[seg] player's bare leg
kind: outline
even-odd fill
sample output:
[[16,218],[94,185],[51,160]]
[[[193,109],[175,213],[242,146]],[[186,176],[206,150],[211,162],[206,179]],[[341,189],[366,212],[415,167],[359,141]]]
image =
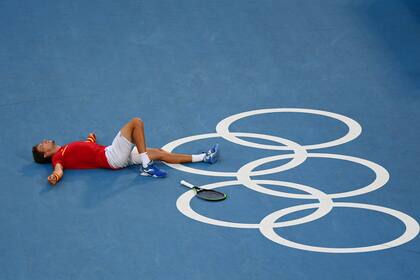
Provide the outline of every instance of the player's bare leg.
[[171,153],[166,151],[162,149],[154,148],[147,148],[147,152],[150,158],[150,159],[163,161],[169,163],[177,164],[178,163],[187,163],[192,162],[192,155],[184,154]]
[[134,143],[137,149],[139,158],[139,163],[141,163],[140,170],[140,174],[143,176],[150,176],[160,178],[166,177],[166,172],[160,169],[154,165],[149,156],[147,152],[146,145],[146,141],[144,131],[144,124],[142,120],[138,118],[134,118],[121,129],[121,135],[132,143]]
[[166,176],[166,172],[160,170],[155,166],[153,164],[149,166],[150,160],[158,160],[170,163],[206,162],[211,164],[217,161],[218,145],[216,145],[206,152],[199,154],[193,155],[173,153],[168,152],[161,149],[146,148],[146,142],[144,130],[144,123],[138,118],[134,118],[121,129],[121,135],[132,143],[134,143],[137,149],[133,150],[130,156],[130,162],[136,164],[140,164],[142,165],[140,169],[142,175],[158,177],[162,177]]
[[135,144],[139,153],[141,154],[146,152],[146,141],[144,131],[144,125],[143,121],[139,118],[133,118],[131,121],[124,125],[120,131],[121,131],[121,135],[125,137],[126,139]]

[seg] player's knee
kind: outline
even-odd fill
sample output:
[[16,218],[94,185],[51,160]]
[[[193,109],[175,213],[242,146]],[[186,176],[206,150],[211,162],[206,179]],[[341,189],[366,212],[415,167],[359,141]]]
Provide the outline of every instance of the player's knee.
[[167,151],[161,148],[158,148],[159,153],[164,157],[165,157],[171,154],[170,153],[170,152]]
[[131,121],[134,125],[139,126],[144,126],[144,124],[142,120],[140,118],[136,117],[131,120]]
[[165,152],[164,152],[159,149],[158,150],[156,154],[157,156],[157,160],[165,161],[164,160],[166,159],[166,155]]
[[171,155],[171,153],[160,148],[158,149],[159,153],[160,156],[162,161],[163,160],[164,161],[169,160],[169,159]]

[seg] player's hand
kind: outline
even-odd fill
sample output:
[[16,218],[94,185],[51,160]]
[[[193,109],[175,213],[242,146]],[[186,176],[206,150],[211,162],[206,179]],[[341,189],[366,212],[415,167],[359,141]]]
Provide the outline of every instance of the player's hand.
[[58,182],[57,177],[52,174],[53,175],[48,176],[48,182],[53,186]]
[[92,132],[88,134],[87,141],[91,142],[96,143],[96,134],[93,132]]

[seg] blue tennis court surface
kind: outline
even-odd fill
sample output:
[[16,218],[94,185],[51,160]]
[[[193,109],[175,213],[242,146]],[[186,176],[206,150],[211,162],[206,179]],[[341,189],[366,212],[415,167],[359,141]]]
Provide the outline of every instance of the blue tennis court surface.
[[[0,165],[0,279],[230,279],[420,279],[420,242],[418,237],[420,216],[419,138],[420,102],[420,2],[415,0],[292,1],[21,1],[1,0],[0,5],[0,118],[2,151]],[[137,166],[118,171],[102,170],[66,170],[63,179],[53,188],[46,182],[52,166],[33,163],[31,147],[43,139],[54,139],[59,145],[82,139],[94,130],[100,144],[109,145],[121,126],[135,116],[145,121],[148,146],[186,153],[198,153],[219,142],[221,154],[217,164],[158,165],[170,173],[165,180],[141,177]],[[213,203],[200,200],[178,183],[182,179],[222,191],[228,194],[228,200]]]

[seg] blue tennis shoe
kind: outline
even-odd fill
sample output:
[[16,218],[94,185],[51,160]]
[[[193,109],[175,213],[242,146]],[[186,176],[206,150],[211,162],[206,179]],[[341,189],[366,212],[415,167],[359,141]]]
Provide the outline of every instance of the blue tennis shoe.
[[211,149],[206,152],[204,157],[203,162],[211,164],[215,164],[213,163],[217,162],[218,156],[218,152],[219,146],[220,145],[216,144]]
[[162,178],[166,177],[167,174],[168,173],[163,170],[161,170],[157,167],[154,164],[152,160],[147,166],[147,167],[140,166],[140,175],[145,176],[149,176],[157,178]]

